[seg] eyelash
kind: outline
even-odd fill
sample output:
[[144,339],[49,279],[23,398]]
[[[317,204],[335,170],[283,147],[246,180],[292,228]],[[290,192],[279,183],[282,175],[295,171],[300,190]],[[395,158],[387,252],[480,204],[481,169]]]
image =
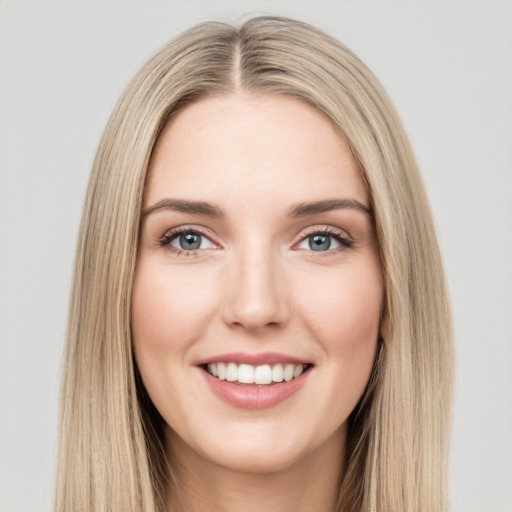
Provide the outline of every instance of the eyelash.
[[[309,238],[315,235],[327,236],[333,238],[342,245],[341,247],[325,250],[327,251],[310,251],[318,253],[317,256],[329,255],[353,247],[354,242],[344,235],[342,231],[331,227],[310,228],[309,232],[302,235],[300,239],[293,247],[295,247]],[[179,249],[171,245],[171,242],[178,236],[182,234],[194,234],[202,236],[210,240],[209,236],[204,232],[196,227],[180,226],[167,231],[162,237],[159,242],[161,247],[165,248],[176,255],[187,257],[195,256],[203,249],[187,250]]]
[[294,247],[311,237],[317,235],[321,235],[331,237],[341,244],[341,247],[325,250],[327,251],[314,251],[310,249],[313,252],[317,253],[316,256],[325,256],[348,249],[352,248],[354,244],[353,240],[344,235],[342,231],[332,227],[312,227],[310,231],[303,234],[298,242],[294,246]]
[[174,254],[178,256],[182,256],[187,257],[196,256],[201,249],[191,250],[185,250],[176,248],[171,245],[171,242],[178,236],[182,234],[194,234],[202,236],[210,240],[210,238],[200,229],[196,227],[181,226],[179,227],[173,228],[165,233],[160,240],[160,245]]

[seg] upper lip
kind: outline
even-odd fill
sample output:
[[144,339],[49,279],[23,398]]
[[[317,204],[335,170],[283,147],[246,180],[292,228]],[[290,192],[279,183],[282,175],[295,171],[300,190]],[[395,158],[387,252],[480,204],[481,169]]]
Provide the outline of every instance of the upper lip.
[[207,364],[232,362],[236,364],[247,364],[255,366],[266,364],[287,364],[311,364],[311,362],[297,357],[275,352],[252,353],[240,352],[233,352],[213,356],[201,360],[197,362],[197,366],[202,366]]

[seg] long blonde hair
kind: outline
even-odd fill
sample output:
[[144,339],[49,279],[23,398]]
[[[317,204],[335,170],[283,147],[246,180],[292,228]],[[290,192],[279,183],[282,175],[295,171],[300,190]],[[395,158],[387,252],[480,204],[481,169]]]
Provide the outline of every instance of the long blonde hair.
[[367,391],[350,418],[345,474],[340,491],[339,511],[381,511],[442,512],[447,510],[447,457],[452,398],[452,334],[449,304],[436,237],[422,182],[407,138],[391,103],[376,78],[357,57],[336,40],[306,24],[285,18],[257,17],[236,28],[221,22],[202,23],[183,33],[160,50],[136,75],[118,102],[103,135],[92,170],[79,234],[63,373],[56,511],[110,511],[155,512],[163,508],[168,469],[162,444],[162,421],[143,389],[133,357],[130,325],[132,284],[135,270],[145,176],[153,147],[165,123],[174,112],[203,96],[235,93],[240,90],[256,94],[284,94],[300,99],[325,115],[345,138],[359,164],[370,195],[385,284],[385,304],[382,321],[383,341]]

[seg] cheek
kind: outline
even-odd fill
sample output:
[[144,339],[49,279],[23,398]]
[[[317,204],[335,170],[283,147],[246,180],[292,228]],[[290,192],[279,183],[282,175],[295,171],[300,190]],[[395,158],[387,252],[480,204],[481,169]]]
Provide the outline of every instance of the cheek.
[[215,299],[212,295],[213,289],[198,285],[201,281],[209,283],[207,276],[191,266],[187,269],[182,268],[177,273],[176,268],[156,258],[145,258],[142,253],[136,270],[132,294],[132,329],[135,359],[144,384],[153,403],[168,423],[174,421],[170,410],[179,418],[184,416],[182,397],[190,396],[193,390],[183,388],[191,368],[188,360],[189,348],[204,334],[205,326],[211,316]]
[[144,350],[180,352],[192,343],[201,335],[205,319],[210,313],[212,300],[210,291],[204,286],[197,286],[198,282],[209,283],[208,279],[186,271],[177,272],[171,267],[152,265],[141,259],[136,272],[132,297],[132,327],[136,351],[140,352]]
[[311,398],[322,412],[312,419],[315,427],[327,433],[332,433],[345,423],[359,401],[367,385],[374,363],[380,326],[381,311],[383,300],[383,285],[379,263],[362,259],[351,265],[341,265],[335,268],[316,269],[314,273],[303,273],[295,283],[297,287],[294,291],[297,310],[297,317],[302,319],[303,325],[319,348],[317,377],[321,391]]
[[315,275],[315,282],[305,283],[310,292],[296,295],[302,297],[301,304],[303,315],[311,331],[315,333],[318,341],[329,353],[341,351],[348,352],[352,350],[357,351],[367,345],[373,346],[378,336],[383,299],[383,287],[380,269],[377,265],[341,269],[337,272],[330,272],[323,275]]
[[307,324],[307,328],[321,348],[322,357],[319,365],[326,370],[322,375],[324,418],[330,418],[332,429],[346,420],[363,394],[368,382],[374,362],[380,326],[380,322],[383,299],[383,285],[380,267],[377,260],[360,260],[354,264],[328,269],[324,272],[316,272],[315,276],[302,281],[309,293],[294,294],[301,298],[302,318]]

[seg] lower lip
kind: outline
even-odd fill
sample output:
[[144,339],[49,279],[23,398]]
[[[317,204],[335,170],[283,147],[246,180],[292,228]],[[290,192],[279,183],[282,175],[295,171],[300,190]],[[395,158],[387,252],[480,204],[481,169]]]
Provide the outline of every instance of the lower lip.
[[307,370],[298,377],[287,382],[275,383],[270,385],[254,386],[241,385],[214,377],[201,368],[201,372],[213,393],[225,402],[232,406],[243,409],[257,410],[271,408],[282,402],[300,390],[306,381],[309,375],[311,370]]

